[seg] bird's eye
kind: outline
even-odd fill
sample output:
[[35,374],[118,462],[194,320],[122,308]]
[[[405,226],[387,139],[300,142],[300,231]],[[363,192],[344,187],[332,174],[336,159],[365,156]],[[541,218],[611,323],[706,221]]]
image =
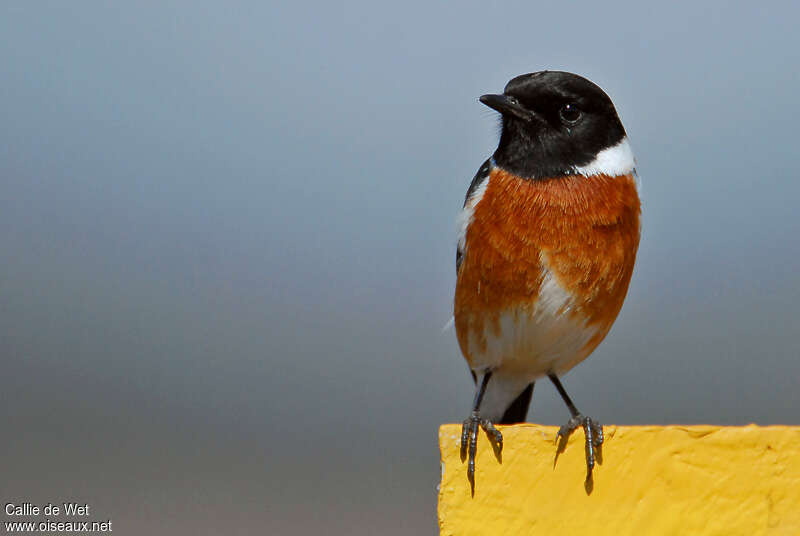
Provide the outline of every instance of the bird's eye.
[[577,123],[581,119],[582,115],[582,111],[575,105],[571,103],[568,103],[561,107],[559,114],[562,120],[566,123],[571,125]]

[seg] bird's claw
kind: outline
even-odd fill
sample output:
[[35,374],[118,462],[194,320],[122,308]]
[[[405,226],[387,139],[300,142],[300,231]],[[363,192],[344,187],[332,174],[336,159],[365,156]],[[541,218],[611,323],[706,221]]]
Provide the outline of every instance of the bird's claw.
[[477,436],[479,428],[483,429],[490,439],[495,445],[498,452],[502,452],[503,440],[501,432],[496,428],[492,422],[486,419],[481,419],[477,411],[473,411],[469,417],[462,422],[461,446],[461,456],[462,462],[467,458],[467,475],[474,495],[475,458],[477,451]]
[[591,477],[592,472],[595,465],[596,449],[600,448],[604,440],[602,425],[598,422],[591,419],[580,414],[576,414],[566,424],[561,426],[556,437],[556,442],[562,439],[566,440],[578,427],[582,426],[585,434],[585,445],[587,469],[587,479]]

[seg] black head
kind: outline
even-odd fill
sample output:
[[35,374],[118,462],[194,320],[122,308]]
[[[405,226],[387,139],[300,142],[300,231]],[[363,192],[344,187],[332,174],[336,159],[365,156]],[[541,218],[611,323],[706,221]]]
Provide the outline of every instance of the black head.
[[494,154],[496,164],[510,172],[526,178],[548,178],[575,172],[575,168],[590,164],[601,151],[615,146],[627,136],[611,100],[602,89],[587,79],[571,73],[555,71],[543,71],[514,77],[506,86],[503,95],[484,95],[479,100],[502,114],[502,130],[499,145]]

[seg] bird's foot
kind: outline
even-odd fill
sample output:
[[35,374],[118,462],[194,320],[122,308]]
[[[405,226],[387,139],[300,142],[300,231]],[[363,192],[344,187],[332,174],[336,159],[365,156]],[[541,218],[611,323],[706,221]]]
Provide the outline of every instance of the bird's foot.
[[477,441],[478,427],[482,428],[493,443],[496,451],[501,452],[502,450],[503,440],[501,432],[495,427],[493,423],[486,419],[481,419],[477,411],[473,411],[469,417],[463,421],[462,425],[461,446],[461,456],[462,462],[468,458],[467,476],[471,486],[472,493],[474,496],[474,490],[475,458],[477,450]]
[[595,464],[596,454],[600,454],[600,448],[603,443],[603,429],[600,423],[578,413],[574,416],[564,425],[560,427],[556,437],[557,442],[560,440],[566,442],[567,438],[579,427],[582,426],[585,434],[585,450],[587,469],[587,480],[591,478],[592,472]]

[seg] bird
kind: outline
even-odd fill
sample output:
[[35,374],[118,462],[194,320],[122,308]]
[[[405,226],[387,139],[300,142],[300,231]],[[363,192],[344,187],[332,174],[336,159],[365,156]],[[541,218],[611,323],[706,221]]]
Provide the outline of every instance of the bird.
[[597,452],[603,442],[603,425],[579,411],[565,390],[559,378],[589,356],[607,335],[624,302],[632,275],[641,234],[641,211],[636,164],[628,137],[610,97],[598,86],[582,76],[568,72],[547,70],[516,76],[507,83],[502,94],[484,94],[479,101],[500,114],[500,134],[497,149],[480,167],[469,186],[459,218],[454,301],[454,324],[459,347],[469,366],[476,387],[470,414],[462,423],[461,458],[467,461],[467,475],[473,491],[478,430],[483,429],[495,448],[502,451],[503,437],[496,424],[513,424],[526,420],[535,381],[546,376],[554,385],[570,412],[570,418],[558,431],[556,439],[564,441],[581,426],[585,434],[587,481],[591,478]]

